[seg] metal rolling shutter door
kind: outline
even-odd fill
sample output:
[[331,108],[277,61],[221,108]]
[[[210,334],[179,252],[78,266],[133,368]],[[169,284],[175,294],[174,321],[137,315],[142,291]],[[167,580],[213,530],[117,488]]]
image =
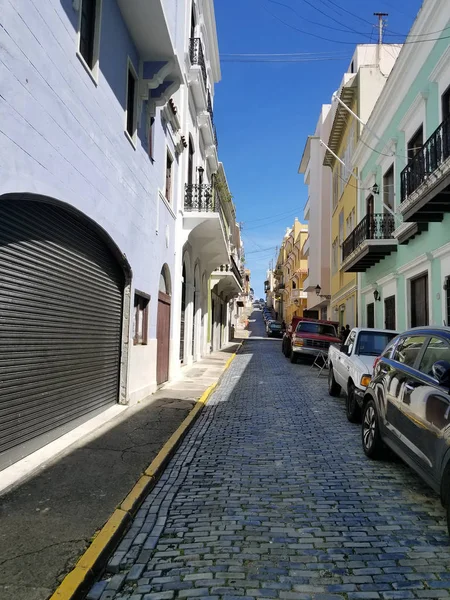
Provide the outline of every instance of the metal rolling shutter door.
[[31,439],[35,448],[47,442],[49,433],[57,431],[62,425],[117,402],[120,365],[122,308],[124,277],[121,269],[107,247],[90,227],[59,207],[39,202],[2,200],[0,204],[0,468],[11,462],[10,455],[16,453],[14,460],[33,450],[22,450]]

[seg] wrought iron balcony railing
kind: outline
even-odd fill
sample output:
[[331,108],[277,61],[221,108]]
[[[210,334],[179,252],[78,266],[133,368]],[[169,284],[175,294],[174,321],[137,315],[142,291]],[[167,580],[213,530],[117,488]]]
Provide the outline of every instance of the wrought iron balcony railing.
[[401,201],[403,202],[428,178],[450,155],[450,115],[439,126],[410,161],[401,173]]
[[190,38],[190,59],[191,65],[197,65],[201,67],[203,79],[205,87],[207,87],[207,74],[205,61],[202,43],[200,38]]
[[216,148],[218,148],[218,144],[216,128],[214,122],[214,117],[213,112],[211,95],[209,90],[208,89],[207,100],[207,109],[210,115],[211,120],[213,128],[214,141],[215,141]]
[[345,261],[365,240],[378,240],[391,239],[395,226],[394,215],[382,213],[374,213],[376,214],[367,215],[362,219],[351,233],[344,241],[342,249],[342,260]]
[[217,194],[214,194],[212,184],[185,184],[185,192],[184,209],[187,211],[212,212],[220,212],[220,202]]

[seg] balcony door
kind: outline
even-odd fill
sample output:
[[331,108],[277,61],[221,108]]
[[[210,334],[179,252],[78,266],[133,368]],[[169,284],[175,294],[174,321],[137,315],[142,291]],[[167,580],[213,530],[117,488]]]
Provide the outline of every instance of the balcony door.
[[411,327],[425,326],[429,324],[428,305],[428,274],[425,274],[412,280],[410,284],[411,302]]
[[395,330],[396,328],[395,299],[395,295],[387,297],[384,301],[385,319],[385,329]]
[[443,132],[443,145],[444,161],[450,154],[450,103],[450,85],[442,96],[442,122],[444,123]]
[[366,222],[367,234],[367,239],[372,239],[374,232],[374,195],[369,195],[366,200],[366,212],[367,218]]
[[188,151],[188,165],[187,182],[189,186],[191,186],[193,182],[194,168],[194,148],[193,143],[191,138],[189,136]]

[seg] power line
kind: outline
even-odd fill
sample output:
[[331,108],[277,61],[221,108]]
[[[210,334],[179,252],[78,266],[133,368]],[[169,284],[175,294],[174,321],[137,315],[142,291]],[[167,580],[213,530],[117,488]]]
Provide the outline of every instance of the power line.
[[240,58],[220,58],[221,62],[226,63],[288,63],[295,64],[317,62],[330,61],[349,60],[349,57],[342,57],[331,56],[327,57],[323,57],[298,59],[293,58],[289,59],[254,58],[250,59]]
[[300,18],[305,21],[318,26],[338,31],[345,32],[351,31],[351,32],[368,37],[368,34],[362,32],[358,32],[352,28],[331,16],[313,4],[308,0],[301,0],[305,3],[311,7],[315,10],[322,14],[327,18],[340,25],[344,26],[346,29],[335,28],[331,26],[319,23],[306,18],[304,15],[300,15],[293,7],[277,0],[266,0],[273,4],[277,4],[286,8],[290,10]]
[[[301,29],[291,24],[286,22],[271,12],[263,5],[263,9],[275,19],[284,25],[300,33],[319,39],[330,42],[335,43],[354,46],[356,43],[349,41],[332,39],[309,32]],[[423,43],[446,40],[446,39],[450,39],[450,36],[444,36],[446,37],[435,38],[420,40],[412,40],[403,42],[403,44],[408,44]],[[396,46],[399,44],[386,44],[386,43],[382,46]]]

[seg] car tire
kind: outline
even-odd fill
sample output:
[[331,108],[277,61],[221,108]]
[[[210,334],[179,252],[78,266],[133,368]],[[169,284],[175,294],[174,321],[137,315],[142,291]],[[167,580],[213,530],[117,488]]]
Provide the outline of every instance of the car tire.
[[346,399],[346,413],[348,421],[352,423],[361,423],[361,410],[357,402],[355,395],[355,387],[353,382],[349,382],[348,387]]
[[291,350],[290,355],[290,362],[294,364],[298,363],[297,362],[297,357],[295,353]]
[[341,386],[335,381],[333,369],[332,365],[330,364],[329,368],[328,377],[328,391],[330,396],[334,397],[338,397],[340,394],[341,390]]
[[382,456],[384,448],[380,433],[378,415],[374,401],[371,399],[364,404],[362,419],[361,435],[363,450],[367,457],[374,459],[378,459]]

